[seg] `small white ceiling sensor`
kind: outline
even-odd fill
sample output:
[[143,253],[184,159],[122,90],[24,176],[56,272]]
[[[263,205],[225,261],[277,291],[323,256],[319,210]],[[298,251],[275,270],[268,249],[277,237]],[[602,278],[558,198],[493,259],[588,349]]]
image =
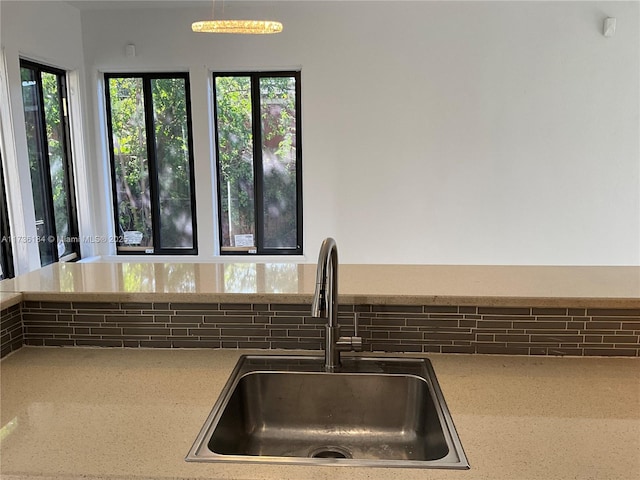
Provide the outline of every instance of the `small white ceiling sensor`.
[[612,37],[615,35],[616,29],[616,18],[612,17],[609,17],[604,20],[603,31],[603,35],[606,37]]

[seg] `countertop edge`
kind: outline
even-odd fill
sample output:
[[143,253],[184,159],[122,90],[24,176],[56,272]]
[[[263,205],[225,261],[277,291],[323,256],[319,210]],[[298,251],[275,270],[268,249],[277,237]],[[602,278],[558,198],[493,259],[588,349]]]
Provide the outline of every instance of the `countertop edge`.
[[[399,295],[380,295],[340,294],[338,303],[349,305],[425,305],[454,306],[515,307],[558,308],[595,308],[640,309],[640,298],[592,297],[539,297],[493,296]],[[24,292],[16,294],[14,298],[2,302],[2,309],[7,308],[22,301],[38,302],[55,301],[98,302],[116,302],[121,303],[134,302],[215,303],[248,304],[297,304],[312,303],[312,294],[280,294],[224,293],[220,294],[171,292],[167,293],[156,293],[142,292],[138,293],[106,292]]]

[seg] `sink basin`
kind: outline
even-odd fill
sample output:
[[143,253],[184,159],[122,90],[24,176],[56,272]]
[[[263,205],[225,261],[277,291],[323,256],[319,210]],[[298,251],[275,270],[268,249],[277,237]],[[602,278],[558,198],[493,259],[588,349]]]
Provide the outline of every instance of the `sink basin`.
[[437,468],[465,469],[469,466],[429,360],[425,359],[375,357],[344,357],[340,373],[327,373],[323,371],[324,358],[301,356],[247,356],[241,357],[187,457],[187,461],[220,461]]

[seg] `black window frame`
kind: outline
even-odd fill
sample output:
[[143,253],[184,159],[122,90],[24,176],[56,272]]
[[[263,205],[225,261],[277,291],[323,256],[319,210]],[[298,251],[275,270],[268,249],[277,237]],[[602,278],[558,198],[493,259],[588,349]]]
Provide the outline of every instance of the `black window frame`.
[[[301,70],[293,71],[219,71],[213,72],[213,95],[214,129],[216,165],[216,181],[219,242],[220,255],[303,255],[303,205],[302,182],[302,122],[301,93]],[[222,204],[220,180],[220,164],[216,81],[216,77],[251,77],[252,128],[253,144],[254,202],[255,236],[255,250],[239,250],[235,249],[223,250],[222,211]],[[297,248],[264,248],[264,224],[262,212],[264,207],[263,186],[262,137],[260,100],[260,78],[291,77],[295,78],[296,138],[296,228]]]
[[[198,255],[197,219],[196,214],[195,174],[194,161],[190,76],[188,72],[127,72],[125,73],[104,73],[107,127],[111,174],[113,209],[114,207],[115,235],[118,255]],[[118,230],[119,222],[119,210],[117,196],[117,184],[114,153],[113,134],[109,80],[113,78],[142,78],[143,86],[144,104],[149,176],[149,192],[151,201],[152,233],[153,248],[141,248],[133,249],[126,247],[120,242],[121,236]],[[153,107],[151,81],[164,78],[181,78],[185,80],[185,88],[188,137],[190,180],[190,193],[193,239],[193,248],[161,248],[160,209],[158,196],[159,184],[155,143],[155,132],[153,118]]]
[[[57,243],[46,240],[50,245],[51,253],[54,259],[52,263],[63,262],[75,262],[81,259],[79,236],[78,215],[72,152],[71,143],[71,134],[69,117],[67,72],[62,69],[38,63],[24,58],[20,58],[20,68],[32,69],[39,74],[44,73],[56,75],[58,82],[58,90],[63,111],[61,115],[61,123],[63,124],[64,136],[63,140],[64,164],[66,172],[65,179],[67,195],[67,204],[69,216],[69,238],[72,252],[60,258],[56,247]],[[45,134],[38,139],[44,158],[40,159],[42,169],[48,173],[39,179],[44,193],[47,222],[53,231],[46,234],[58,239],[55,222],[53,195],[53,188],[51,180],[48,142]],[[46,120],[41,75],[37,83],[39,108],[42,113],[40,117],[41,132],[46,132]]]
[[2,273],[0,276],[0,281],[9,278],[13,278],[15,274],[13,260],[12,245],[8,211],[8,205],[5,186],[4,168],[0,151],[0,202],[1,206],[0,211],[0,241],[2,244],[0,251],[0,262]]

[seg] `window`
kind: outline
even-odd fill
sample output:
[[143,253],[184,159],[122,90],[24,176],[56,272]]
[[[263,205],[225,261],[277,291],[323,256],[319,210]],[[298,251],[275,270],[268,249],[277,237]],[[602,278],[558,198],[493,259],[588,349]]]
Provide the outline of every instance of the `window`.
[[12,278],[14,273],[13,266],[10,231],[6,196],[2,160],[0,156],[0,280],[8,278]]
[[107,112],[110,144],[117,247],[119,253],[176,254],[197,254],[194,186],[189,79],[187,74],[173,73],[169,74],[105,74]]
[[300,72],[260,73],[214,74],[215,91],[216,141],[218,180],[220,245],[222,254],[302,254],[301,134],[300,123]]
[[71,160],[70,135],[68,120],[66,76],[64,71],[30,62],[21,59],[21,70],[22,90],[29,161],[41,265],[45,266],[54,262],[71,260],[80,258],[73,172]]

